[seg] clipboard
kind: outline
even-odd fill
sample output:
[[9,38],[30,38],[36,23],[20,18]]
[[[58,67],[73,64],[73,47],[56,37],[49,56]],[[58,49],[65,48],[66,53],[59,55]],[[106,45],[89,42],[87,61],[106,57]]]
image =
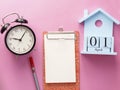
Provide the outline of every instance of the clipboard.
[[[45,40],[42,42],[44,42],[43,48],[44,50],[44,55],[43,70],[44,68],[43,72],[44,70],[43,75],[43,86],[44,90],[80,90],[80,68],[79,53],[79,32],[75,31],[71,32],[66,31],[66,32],[62,30],[58,30],[60,31],[52,32],[45,32],[43,33],[44,39],[46,38],[45,37],[50,40],[74,40],[75,56],[75,78],[71,80],[73,80],[74,81],[67,82],[68,81],[64,82],[55,82],[49,83],[51,82],[46,82],[46,65],[45,58],[46,60],[45,56],[45,52],[46,54],[45,49]],[[57,38],[56,36],[57,34]],[[67,80],[69,81],[69,79]]]

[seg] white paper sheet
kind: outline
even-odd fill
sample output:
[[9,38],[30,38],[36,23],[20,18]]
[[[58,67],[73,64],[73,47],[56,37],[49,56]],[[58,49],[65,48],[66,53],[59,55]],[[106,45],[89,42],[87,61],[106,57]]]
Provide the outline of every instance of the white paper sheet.
[[[74,33],[72,34],[49,34],[44,35],[44,48],[45,52],[44,50],[45,56],[45,79],[46,83],[72,83],[76,82],[76,77],[75,60],[75,35]],[[58,35],[58,39],[57,36],[57,35]]]

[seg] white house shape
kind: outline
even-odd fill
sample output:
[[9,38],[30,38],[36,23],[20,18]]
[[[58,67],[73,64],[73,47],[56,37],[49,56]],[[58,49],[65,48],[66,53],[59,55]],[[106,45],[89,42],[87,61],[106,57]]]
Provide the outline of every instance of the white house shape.
[[[113,29],[113,23],[118,24],[116,25],[120,24],[120,22],[107,13],[103,10],[102,9],[98,9],[92,13],[88,15],[88,11],[86,9],[84,12],[84,17],[78,21],[80,22],[78,23],[83,23],[84,21],[84,48],[82,52],[80,53],[85,54],[95,54],[110,55],[115,55],[118,53],[114,52],[114,44]],[[89,44],[89,40],[92,41],[93,45],[91,47]],[[97,25],[97,23],[100,23],[100,26]],[[105,48],[104,46],[105,43]]]

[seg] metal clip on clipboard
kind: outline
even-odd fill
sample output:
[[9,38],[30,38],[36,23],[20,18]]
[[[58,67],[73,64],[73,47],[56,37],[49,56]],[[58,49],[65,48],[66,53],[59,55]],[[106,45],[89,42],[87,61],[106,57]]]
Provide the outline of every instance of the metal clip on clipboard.
[[61,40],[59,39],[68,40],[75,40],[75,33],[73,31],[69,32],[71,31],[67,32],[69,31],[64,31],[63,28],[59,28],[58,31],[54,32],[48,32],[47,36],[46,34],[48,40]]

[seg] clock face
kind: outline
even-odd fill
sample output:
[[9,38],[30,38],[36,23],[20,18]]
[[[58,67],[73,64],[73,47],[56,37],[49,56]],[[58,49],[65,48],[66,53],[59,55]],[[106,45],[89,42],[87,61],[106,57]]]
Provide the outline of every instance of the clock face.
[[34,48],[36,41],[35,35],[33,31],[32,32],[32,28],[31,30],[28,26],[22,25],[17,25],[11,28],[10,29],[6,34],[5,39],[5,43],[8,49],[13,53],[17,55],[23,55],[28,53]]

